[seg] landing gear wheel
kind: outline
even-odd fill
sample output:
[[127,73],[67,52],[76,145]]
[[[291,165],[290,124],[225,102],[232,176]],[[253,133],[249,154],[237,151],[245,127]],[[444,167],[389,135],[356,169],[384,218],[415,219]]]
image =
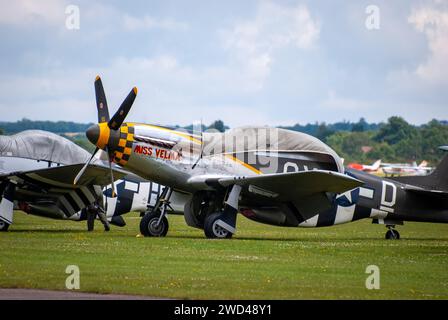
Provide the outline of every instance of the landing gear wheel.
[[160,215],[159,211],[153,212],[148,213],[141,219],[140,226],[140,232],[146,237],[165,237],[167,233],[169,228],[168,219],[164,216],[161,221],[159,225],[157,225]]
[[385,238],[389,240],[396,240],[400,239],[400,235],[398,231],[394,229],[391,229],[386,232]]
[[3,221],[0,221],[0,232],[3,232],[1,231],[5,232],[7,231],[10,225],[10,224],[7,223]]
[[206,237],[212,239],[218,238],[221,239],[227,238],[231,238],[233,234],[227,230],[223,228],[217,224],[217,221],[222,218],[222,213],[218,212],[219,213],[215,213],[211,214],[205,218],[204,227],[204,232]]

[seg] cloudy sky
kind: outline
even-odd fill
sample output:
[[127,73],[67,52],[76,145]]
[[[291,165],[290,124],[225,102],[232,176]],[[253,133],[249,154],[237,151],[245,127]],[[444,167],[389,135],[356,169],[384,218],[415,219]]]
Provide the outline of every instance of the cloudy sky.
[[[377,1],[373,0],[333,1],[210,1],[200,0],[152,1],[0,0],[0,112],[2,121],[14,121],[24,117],[35,120],[70,120],[78,122],[96,122],[96,114],[93,82],[97,74],[102,76],[111,112],[115,110],[133,86],[139,87],[139,94],[127,120],[152,123],[185,125],[200,120],[207,123],[219,118],[232,126],[245,125],[288,125],[319,121],[356,120],[363,116],[369,121],[382,121],[393,115],[400,115],[412,123],[421,124],[433,118],[448,119],[448,1]],[[366,22],[372,22],[372,11],[366,10],[369,5],[375,5],[379,10],[379,29],[366,28]],[[76,20],[70,5],[79,7],[79,29],[71,28]]]

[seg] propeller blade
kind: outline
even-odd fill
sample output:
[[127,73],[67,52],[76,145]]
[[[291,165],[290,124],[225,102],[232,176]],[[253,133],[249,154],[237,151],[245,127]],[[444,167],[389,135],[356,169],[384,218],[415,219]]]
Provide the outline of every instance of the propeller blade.
[[104,199],[105,203],[105,212],[107,216],[108,206],[108,198],[106,193],[105,200]]
[[89,159],[85,164],[81,170],[79,172],[75,178],[73,184],[76,185],[79,180],[82,176],[85,171],[92,160],[97,152],[98,152],[99,148],[97,147]]
[[98,203],[100,211],[101,209],[107,216],[107,196],[106,199],[106,209],[104,206],[104,195],[102,191],[101,194],[98,198]]
[[97,107],[98,115],[98,123],[100,123],[109,122],[110,118],[109,117],[109,113],[105,94],[101,79],[98,75],[95,80],[95,91]]
[[135,86],[128,95],[110,121],[108,123],[108,127],[113,130],[117,130],[121,126],[125,119],[125,118],[130,110],[135,99],[137,94],[137,89]]
[[108,159],[110,172],[111,178],[112,196],[112,198],[115,198],[116,195],[114,182],[114,178],[112,166],[112,160],[111,162],[109,151],[107,147],[106,152],[108,156]]
[[202,119],[201,117],[200,127],[201,143],[200,153],[197,159],[193,165],[191,169],[194,169],[202,158],[203,158],[203,130]]

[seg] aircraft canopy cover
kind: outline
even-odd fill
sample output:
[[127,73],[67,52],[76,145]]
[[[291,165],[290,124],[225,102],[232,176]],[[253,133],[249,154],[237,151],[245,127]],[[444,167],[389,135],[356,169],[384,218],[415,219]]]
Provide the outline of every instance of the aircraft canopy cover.
[[84,163],[87,161],[90,155],[87,151],[65,138],[50,132],[38,130],[27,130],[10,136],[0,136],[0,156],[5,156],[27,158],[32,159],[49,161],[66,165]]
[[224,153],[237,153],[245,150],[254,151],[258,150],[273,151],[287,151],[304,152],[325,154],[331,156],[334,160],[339,172],[344,173],[343,162],[336,152],[327,145],[318,139],[314,137],[304,133],[279,128],[261,127],[241,127],[228,130],[224,133],[210,133],[204,132],[203,137],[204,142],[203,153],[204,155]]

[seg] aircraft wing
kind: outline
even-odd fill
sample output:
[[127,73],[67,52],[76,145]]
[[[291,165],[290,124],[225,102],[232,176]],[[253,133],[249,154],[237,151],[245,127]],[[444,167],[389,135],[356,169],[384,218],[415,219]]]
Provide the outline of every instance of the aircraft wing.
[[[111,183],[110,170],[107,166],[95,164],[90,164],[86,169],[83,175],[76,185],[73,184],[74,178],[85,164],[80,164],[71,165],[64,165],[53,167],[41,168],[37,168],[30,170],[0,171],[0,180],[10,180],[19,183],[16,192],[30,201],[27,208],[35,212],[42,212],[56,216],[64,216],[69,217],[78,212],[96,200],[102,188],[101,187]],[[122,179],[128,172],[117,168],[113,168],[114,180]],[[9,214],[5,215],[4,212],[0,212],[0,216],[9,217],[8,221],[12,221],[12,205]]]
[[[57,167],[53,167],[24,171],[4,173],[2,175],[3,177],[10,176],[16,176],[30,180],[28,179],[54,187],[72,189],[82,186],[88,186],[95,185],[104,186],[110,184],[111,180],[109,167],[95,164],[90,164],[76,185],[73,184],[74,179],[84,165],[85,164],[76,164],[74,165],[62,165]],[[127,172],[121,169],[113,168],[114,180],[118,180],[125,176]]]
[[296,172],[275,174],[266,174],[254,176],[195,176],[188,181],[194,186],[198,187],[206,185],[209,186],[218,185],[224,187],[236,184],[243,186],[247,186],[250,192],[256,193],[280,201],[295,201],[298,199],[328,192],[335,193],[342,193],[360,186],[364,184],[363,182],[347,175],[332,171],[315,170],[311,171]]

